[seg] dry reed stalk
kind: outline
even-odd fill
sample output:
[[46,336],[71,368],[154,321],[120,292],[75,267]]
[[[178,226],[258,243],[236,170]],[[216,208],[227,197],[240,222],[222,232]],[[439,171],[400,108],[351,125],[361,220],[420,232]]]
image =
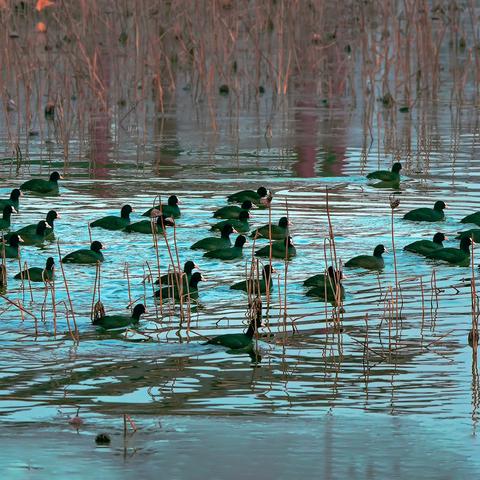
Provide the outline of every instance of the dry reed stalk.
[[[49,292],[48,284],[45,278],[43,278],[44,286],[44,293],[43,300],[41,306],[41,321],[46,322],[47,301],[48,297],[48,290]],[[42,278],[43,276],[43,271],[42,273]]]
[[[326,210],[328,223],[330,259],[334,267],[335,281],[335,293],[334,297],[337,308],[334,309],[335,317],[334,321],[336,322],[338,326],[341,326],[343,319],[343,301],[341,293],[341,281],[342,275],[341,262],[338,261],[336,250],[335,237],[331,218],[329,196],[328,186],[325,190],[326,196]],[[328,267],[326,257],[326,246],[324,241],[325,276],[329,279],[328,280],[330,287],[333,291],[332,281],[328,274]],[[327,299],[327,282],[325,282],[325,299]]]
[[[288,277],[289,255],[288,248],[285,248],[284,271],[285,272],[284,277],[284,302],[283,300],[284,306],[283,311],[284,323],[286,324],[287,319],[288,315],[288,303],[287,299],[288,283]],[[285,207],[287,218],[290,218],[288,200],[285,196]],[[298,332],[298,329],[293,318],[292,319],[292,332],[294,333]],[[270,257],[272,254],[272,247],[270,247]]]
[[16,304],[16,302],[11,300],[7,297],[1,294],[0,293],[0,298],[4,299],[7,302],[11,305],[14,306],[18,308],[22,314],[22,322],[23,320],[23,314],[26,314],[32,317],[36,323],[38,321],[37,317],[23,306],[21,304],[19,300],[18,299]]
[[[178,332],[182,329],[183,323],[185,320],[185,316],[183,308],[184,297],[183,292],[183,282],[182,275],[179,273],[176,275],[174,275],[173,279],[175,283],[172,284],[171,295],[175,304],[175,285],[176,285],[178,293],[180,305],[180,319]],[[163,233],[163,237],[166,245],[172,267],[175,269],[175,263],[171,247],[169,243],[166,229],[162,220]],[[190,295],[188,281],[187,283],[187,289],[188,293],[187,298],[189,307],[188,308],[188,312],[190,312]],[[176,253],[178,260],[178,251],[176,242],[174,246]],[[177,263],[178,267],[178,272],[182,271],[180,270],[180,265],[179,259]]]
[[[288,314],[287,288],[288,268],[288,249],[286,249],[286,257],[284,260],[284,271],[285,273],[283,287],[284,288],[283,295],[283,322],[286,326]],[[292,330],[294,334],[297,331],[296,326],[294,322],[292,322]]]
[[[184,308],[183,285],[183,281],[186,275],[181,269],[179,253],[177,241],[176,228],[176,222],[174,222],[173,229],[173,243],[175,254],[177,269],[177,273],[176,277],[177,285],[179,293],[179,300],[180,316],[181,320],[185,318]],[[191,315],[191,302],[190,293],[188,293],[187,300],[187,312],[186,316],[187,328],[187,335],[190,329]],[[167,248],[168,249],[174,271],[175,275],[175,266],[174,261],[167,241]],[[187,280],[187,289],[189,292],[189,286]],[[167,240],[166,231],[165,232],[165,236],[166,242]]]
[[[253,290],[254,292],[256,297],[261,297],[262,294],[260,281],[261,279],[260,268],[262,268],[262,273],[263,271],[263,264],[262,266],[260,262],[257,258],[257,260],[255,263],[255,268],[253,272]],[[267,294],[267,289],[266,292]]]
[[478,420],[478,409],[480,405],[480,400],[479,377],[477,355],[477,350],[475,347],[472,351],[472,387],[472,420],[475,431]]
[[365,336],[364,341],[365,345],[363,354],[363,358],[364,370],[366,364],[366,371],[370,370],[369,369],[369,318],[368,311],[365,316]]
[[[281,293],[281,280],[279,275],[277,278],[278,299],[278,308],[279,312],[282,312],[283,306],[282,296]],[[280,328],[283,327],[283,340],[285,343],[287,334],[286,328],[286,324],[284,320],[285,320],[283,315],[282,318],[282,322],[278,324],[278,329],[280,332]]]
[[56,300],[56,293],[55,280],[55,276],[54,274],[50,287],[51,295],[52,307],[53,319],[54,335],[56,338],[57,332],[57,321]]
[[[268,206],[268,212],[269,216],[268,220],[269,230],[269,237],[271,243],[272,235],[272,215],[271,202]],[[266,296],[267,306],[269,306],[270,302],[270,293],[269,288],[271,280],[271,275],[270,275],[267,282],[266,283]],[[270,246],[269,256],[269,260],[270,272],[272,272],[272,247]],[[257,273],[258,271],[258,261],[257,263]]]
[[397,335],[398,333],[398,323],[399,319],[398,310],[398,289],[399,291],[398,273],[396,255],[395,243],[394,224],[394,210],[399,207],[400,202],[397,198],[396,200],[393,194],[389,196],[391,211],[391,235],[393,256],[395,285],[395,316]]
[[[148,274],[146,273],[145,262],[142,266],[143,272],[143,279],[142,283],[143,287],[143,301],[144,305],[147,305],[146,283],[148,280],[152,287],[152,292],[154,296],[155,289],[151,272]],[[156,302],[154,300],[155,309],[156,313],[156,318],[158,315],[158,309],[156,305]],[[148,260],[146,263],[148,267]]]
[[[21,257],[19,253],[17,261],[18,263],[18,267],[20,272],[23,272],[22,265]],[[21,286],[22,292],[22,298],[25,299],[25,286],[22,278]],[[22,273],[22,277],[23,277],[23,273]],[[33,302],[33,299],[32,300]]]
[[[152,281],[151,283],[152,287],[153,304],[155,308],[155,320],[158,321],[158,306],[156,301],[155,300],[155,286],[153,282],[153,277],[152,270],[150,267],[150,263],[148,263],[148,259],[145,263],[147,266],[148,270],[148,274]],[[160,299],[162,298],[161,295],[162,295],[161,291],[162,287],[162,280],[158,279],[160,287]]]
[[[65,288],[70,307],[70,309],[74,326],[74,334],[72,338],[78,343],[79,341],[79,333],[76,321],[75,314],[67,280],[63,266],[61,253],[59,241],[57,241],[57,248],[59,261]],[[67,321],[68,319],[68,310],[67,312]]]
[[[189,284],[187,281],[186,286],[186,295],[185,295],[187,306],[187,326],[186,331],[188,336],[190,327],[191,309],[191,300]],[[183,328],[183,323],[184,317],[183,312],[183,279],[180,275],[180,281],[182,288],[179,292],[180,310],[180,320],[178,330],[178,336]],[[182,274],[185,275],[185,273]]]
[[96,267],[94,283],[92,295],[90,317],[92,323],[94,319],[94,310],[95,300],[97,289],[97,285],[99,273],[98,265],[97,263]]
[[471,308],[472,326],[471,331],[472,343],[472,347],[475,352],[477,351],[478,343],[478,300],[476,292],[475,268],[474,257],[474,244],[472,240],[471,251],[471,273],[472,277],[470,287],[471,285]]
[[35,337],[38,337],[38,321],[36,316],[34,319],[34,327]]
[[391,286],[389,286],[388,289],[388,294],[386,298],[387,305],[388,311],[388,349],[390,353],[392,349],[392,334],[393,314],[393,310],[395,303],[394,301],[393,290]]
[[74,343],[78,343],[79,341],[75,333],[72,329],[70,323],[69,313],[69,309],[65,301],[61,300],[58,304],[63,304],[65,308],[66,321],[69,334],[71,338]]
[[[162,291],[161,276],[160,259],[158,245],[158,240],[156,224],[155,220],[151,219],[152,239],[155,252],[156,263],[157,267],[157,272],[159,280],[159,303],[160,313],[163,317],[163,304]],[[149,264],[147,263],[150,273],[151,273]],[[166,228],[165,227],[162,221],[162,228]],[[158,310],[156,319],[158,320]],[[153,281],[152,284],[153,286]],[[157,311],[157,306],[156,309]]]
[[[325,238],[324,239],[323,245],[324,257],[324,275],[328,277],[328,269],[327,248],[327,242],[328,242],[331,252],[331,243],[329,239]],[[328,323],[329,319],[328,309],[327,294],[327,282],[325,282],[324,289],[324,304],[325,322]],[[330,278],[329,281],[330,283]]]
[[[19,259],[18,260],[20,273],[21,275],[21,281],[20,286],[22,293],[22,297],[25,302],[25,287],[23,278],[24,274],[23,275],[24,268],[22,268],[22,264],[19,257]],[[26,262],[24,262],[23,267],[25,266]]]
[[[439,305],[438,298],[439,288],[438,290],[436,279],[436,270],[432,268],[432,272],[430,282],[431,291],[430,302],[430,314],[431,320],[430,327],[431,331],[435,331],[436,319],[436,313],[438,310]],[[433,305],[435,301],[435,306]],[[434,314],[435,311],[435,316]]]
[[129,305],[132,305],[131,294],[130,276],[129,273],[129,266],[128,262],[125,262],[124,267],[124,276],[126,277],[127,281],[128,296],[129,300]]
[[7,280],[8,277],[7,272],[6,254],[5,247],[5,242],[4,237],[2,232],[2,235],[0,239],[1,255],[1,267],[2,265],[1,273],[2,277],[0,283],[4,288],[6,291],[7,285],[8,287]]
[[419,277],[420,281],[420,285],[421,297],[422,307],[421,328],[421,341],[423,344],[423,339],[424,333],[423,335],[424,330],[425,314],[425,297],[424,292],[423,277],[421,276]]
[[[98,260],[96,263],[96,271],[92,298],[91,309],[91,322],[93,323],[96,313],[96,305],[101,302],[101,264]],[[98,298],[96,301],[95,299],[98,293]]]

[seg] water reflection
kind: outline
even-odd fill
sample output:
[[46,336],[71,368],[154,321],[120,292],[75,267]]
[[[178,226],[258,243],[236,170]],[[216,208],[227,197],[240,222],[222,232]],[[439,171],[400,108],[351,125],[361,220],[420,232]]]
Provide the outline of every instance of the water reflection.
[[[99,47],[95,52],[96,71],[95,92],[97,96],[97,101],[92,109],[89,113],[90,124],[89,129],[89,142],[90,173],[93,179],[108,179],[111,175],[111,168],[113,148],[111,125],[112,125],[112,120],[110,100],[111,96],[111,61],[110,54],[107,49],[103,47]],[[102,188],[96,189],[96,193],[101,197],[110,197],[112,194],[111,190],[103,184]]]
[[152,171],[155,175],[168,178],[176,174],[180,166],[176,161],[182,150],[177,137],[177,120],[175,114],[171,114],[158,118],[154,123],[154,132],[153,136],[154,148],[154,154]]
[[[478,473],[479,463],[474,446],[465,446],[465,436],[458,433],[452,422],[445,422],[443,430],[433,422],[415,422],[403,417],[387,417],[380,415],[365,417],[327,414],[313,423],[302,418],[244,417],[207,418],[202,416],[164,416],[158,421],[143,420],[133,417],[140,429],[134,434],[123,435],[121,418],[112,426],[106,427],[112,441],[108,447],[96,448],[93,441],[101,424],[86,423],[79,434],[66,428],[59,432],[42,424],[34,430],[26,426],[5,426],[0,435],[0,462],[8,478],[23,478],[26,470],[37,478],[50,478],[53,474],[64,476],[94,468],[102,471],[103,479],[117,478],[134,473],[145,479],[157,475],[159,470],[167,477],[206,478],[213,475],[217,478],[228,478],[234,470],[246,477],[286,479],[321,475],[324,479],[349,478],[353,479],[412,478],[430,479],[475,478]],[[42,448],[38,448],[38,434],[45,440]],[[58,461],[59,455],[69,460],[65,462]],[[228,458],[228,462],[218,460]]]

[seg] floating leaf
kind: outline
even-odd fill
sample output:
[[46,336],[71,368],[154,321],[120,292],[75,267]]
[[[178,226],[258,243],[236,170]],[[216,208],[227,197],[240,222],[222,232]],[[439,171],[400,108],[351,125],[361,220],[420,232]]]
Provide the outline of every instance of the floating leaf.
[[53,4],[55,3],[49,0],[38,0],[35,7],[37,11],[40,11],[47,7],[55,5]]
[[36,31],[41,33],[45,33],[47,31],[47,27],[46,27],[45,23],[41,22],[38,22],[36,26]]
[[395,101],[392,95],[388,92],[384,95],[384,96],[380,98],[380,100],[383,104],[384,107],[388,108],[392,107],[395,102]]

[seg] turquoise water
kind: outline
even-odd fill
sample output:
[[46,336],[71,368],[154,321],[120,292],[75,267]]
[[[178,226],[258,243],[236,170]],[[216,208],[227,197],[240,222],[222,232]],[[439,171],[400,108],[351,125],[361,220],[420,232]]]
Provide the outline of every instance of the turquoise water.
[[[416,421],[408,417],[386,416],[381,414],[346,417],[332,413],[311,421],[296,417],[216,417],[162,416],[141,423],[141,434],[129,435],[125,438],[113,419],[108,420],[112,443],[106,447],[94,447],[94,431],[87,424],[79,433],[57,426],[39,425],[35,433],[30,427],[11,427],[1,433],[2,449],[0,456],[4,474],[13,479],[34,478],[51,478],[51,474],[74,479],[91,478],[97,472],[108,478],[131,478],[132,471],[143,478],[150,478],[156,475],[188,479],[205,478],[222,479],[230,476],[248,478],[255,477],[284,479],[314,474],[322,478],[382,479],[387,478],[465,479],[475,477],[478,470],[477,441],[461,434],[446,437],[444,428],[452,421],[443,422],[441,426],[425,418]],[[38,443],[38,434],[42,434],[42,447]],[[59,450],[63,461],[58,461]]]
[[[18,299],[39,318],[36,336],[33,318],[22,317],[14,307],[2,306],[1,392],[0,411],[7,431],[34,445],[37,425],[51,441],[72,442],[68,421],[79,407],[85,425],[74,438],[75,470],[93,454],[101,466],[120,456],[121,445],[102,450],[93,448],[93,433],[106,430],[121,438],[121,416],[128,412],[142,427],[133,437],[152,458],[157,458],[161,434],[152,425],[165,417],[172,423],[192,422],[199,427],[199,442],[237,426],[236,414],[253,423],[252,435],[276,438],[276,429],[289,424],[311,435],[327,434],[330,414],[339,420],[331,430],[354,449],[363,450],[363,438],[348,432],[352,421],[355,433],[376,422],[380,423],[366,443],[389,442],[396,425],[404,442],[422,444],[423,434],[443,443],[442,434],[450,440],[444,445],[427,445],[424,455],[412,450],[412,460],[402,462],[413,472],[427,457],[433,464],[451,454],[448,464],[458,472],[478,470],[468,451],[474,449],[478,399],[478,378],[466,338],[471,325],[469,269],[438,264],[403,251],[403,245],[443,230],[449,237],[448,246],[455,246],[454,233],[462,228],[459,219],[478,205],[475,133],[468,124],[456,134],[455,155],[450,151],[447,137],[441,151],[429,151],[428,170],[421,151],[403,159],[405,177],[397,196],[401,202],[394,214],[396,253],[401,290],[400,323],[392,323],[389,343],[388,289],[394,285],[389,197],[392,192],[368,186],[363,174],[378,167],[388,167],[395,155],[362,150],[359,139],[352,138],[341,158],[330,159],[336,171],[327,175],[323,148],[315,146],[315,177],[298,176],[299,155],[293,146],[286,149],[249,146],[265,141],[260,131],[245,138],[245,145],[232,155],[227,141],[213,157],[190,139],[165,170],[152,168],[153,156],[145,153],[138,168],[128,144],[117,145],[122,158],[104,171],[88,170],[72,160],[66,171],[59,198],[24,197],[14,227],[36,222],[52,207],[63,215],[54,226],[62,254],[89,244],[88,222],[114,212],[127,201],[136,208],[131,220],[136,221],[157,195],[177,194],[181,200],[182,217],[177,221],[176,238],[181,263],[190,258],[197,262],[208,280],[200,286],[199,304],[192,313],[191,332],[180,328],[175,312],[157,316],[149,283],[143,283],[147,261],[156,269],[155,253],[150,236],[92,229],[92,237],[107,244],[101,272],[101,298],[108,312],[124,312],[129,300],[125,261],[128,265],[132,299],[145,299],[149,311],[139,329],[124,336],[100,336],[90,322],[95,267],[64,265],[80,335],[78,344],[69,338],[64,305],[57,307],[57,333],[54,337],[52,305],[48,300],[44,322],[39,315],[44,296],[43,285],[24,292],[11,277],[18,269],[15,261],[8,261],[9,281],[7,298]],[[225,263],[201,257],[203,252],[188,250],[191,243],[209,234],[212,211],[224,204],[227,193],[263,184],[275,191],[271,215],[274,222],[288,211],[298,255],[288,264],[287,283],[288,315],[285,323],[283,312],[285,262],[273,261],[279,275],[265,327],[258,345],[262,360],[256,364],[246,355],[230,355],[219,348],[202,345],[203,336],[240,331],[245,326],[246,295],[228,287],[244,277],[252,246],[247,247],[242,261]],[[379,242],[391,250],[385,256],[386,268],[379,274],[346,269],[343,333],[337,335],[332,328],[333,307],[305,296],[302,280],[325,269],[324,244],[328,231],[326,196],[327,187],[337,255],[344,262],[356,253],[370,253]],[[404,212],[419,205],[430,205],[439,198],[449,202],[445,223],[437,224],[414,224],[400,220]],[[59,159],[53,165],[39,167],[32,154],[31,162],[14,175],[4,160],[2,196],[31,175],[43,175],[62,166]],[[21,476],[27,462],[40,466],[38,478],[50,471],[48,457],[32,451],[31,461],[22,453],[14,463],[9,453],[2,458],[12,477]],[[44,249],[22,248],[22,261],[41,266],[47,256],[58,257],[57,245],[51,242]],[[361,472],[376,458],[361,454],[356,468],[348,458],[336,458],[337,468]],[[380,461],[379,479],[397,462],[395,442]],[[56,301],[66,299],[62,278],[57,268]],[[268,222],[268,211],[255,210],[253,226]],[[163,269],[169,263],[168,251],[160,244],[160,262]],[[364,352],[367,313],[370,350]],[[137,467],[138,453],[121,468]],[[272,446],[269,455],[274,458],[282,448]],[[291,145],[286,132],[277,142]],[[180,455],[174,441],[167,451]],[[308,459],[309,450],[302,448],[300,458]],[[437,291],[431,284],[435,270]],[[319,448],[329,449],[322,439]],[[426,423],[426,432],[416,426]],[[181,134],[175,141],[183,146]],[[420,281],[424,291],[423,309]],[[110,466],[113,477],[118,468]]]

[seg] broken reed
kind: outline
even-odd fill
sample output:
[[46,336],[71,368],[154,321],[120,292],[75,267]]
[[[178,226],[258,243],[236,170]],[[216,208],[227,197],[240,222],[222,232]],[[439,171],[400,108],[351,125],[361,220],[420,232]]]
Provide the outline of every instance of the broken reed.
[[[75,342],[79,342],[79,333],[77,325],[76,320],[73,304],[70,294],[68,283],[64,269],[62,259],[59,241],[57,239],[57,245],[58,257],[63,280],[67,297],[69,304],[69,310],[64,302],[66,309],[67,322],[70,334],[71,334],[72,338]],[[70,328],[69,317],[69,312],[70,312],[74,326],[73,334]]]

